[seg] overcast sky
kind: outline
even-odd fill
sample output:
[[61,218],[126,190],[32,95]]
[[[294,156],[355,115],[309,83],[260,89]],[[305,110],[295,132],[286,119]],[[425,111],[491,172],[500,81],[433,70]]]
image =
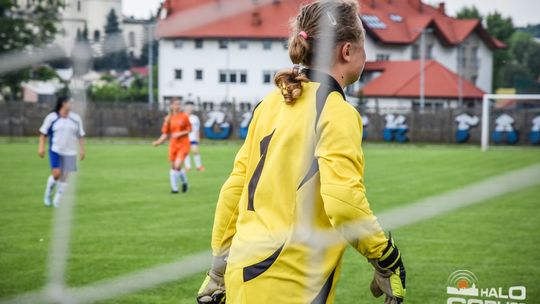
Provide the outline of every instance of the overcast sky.
[[[521,26],[540,23],[540,0],[446,0],[447,14],[452,15],[463,6],[474,5],[479,9],[481,13],[485,15],[492,11],[496,10],[503,13],[506,17],[508,15],[513,18],[514,24]],[[159,4],[163,0],[123,0],[123,4],[124,14],[128,16],[133,16],[141,18],[145,18],[149,16],[151,11],[155,12]],[[439,0],[424,0],[425,2],[439,4]]]

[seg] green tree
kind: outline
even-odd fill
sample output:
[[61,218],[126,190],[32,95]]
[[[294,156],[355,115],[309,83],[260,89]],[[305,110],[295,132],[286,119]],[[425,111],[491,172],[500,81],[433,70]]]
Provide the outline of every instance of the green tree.
[[536,42],[530,34],[524,32],[516,31],[509,40],[510,48],[509,46],[510,57],[514,60],[512,61],[528,70],[528,74],[520,75],[522,79],[527,78],[530,82],[536,80],[540,75],[540,44]]
[[[63,5],[63,0],[33,1],[21,6],[17,0],[0,0],[0,53],[22,51],[30,47],[40,47],[51,43],[58,31],[57,26],[60,16],[59,12]],[[20,83],[31,78],[31,72],[29,67],[18,71],[14,71],[4,74],[0,74],[0,88],[2,92],[8,92],[6,97],[13,101],[20,92]]]
[[43,66],[36,67],[32,72],[32,79],[36,80],[45,81],[50,80],[54,78],[59,78],[58,75],[55,70],[45,65],[41,65]]
[[535,37],[540,37],[540,24],[537,24],[533,25],[527,25],[526,27],[518,29],[521,31],[526,32],[530,34]]
[[501,67],[500,72],[500,79],[502,87],[514,87],[516,78],[525,79],[531,79],[532,76],[528,68],[525,66],[516,62],[510,62]]
[[126,46],[119,24],[118,18],[114,9],[112,9],[107,16],[107,21],[105,27],[105,38],[102,48],[104,55],[96,61],[95,68],[99,70],[105,70],[109,69],[120,70],[124,70],[130,67],[130,62],[129,57],[126,51]]
[[[515,30],[515,28],[511,17],[504,18],[499,12],[496,11],[487,15],[486,20],[487,30],[490,34],[508,45],[511,37]],[[498,88],[505,87],[507,78],[503,73],[507,73],[509,69],[502,69],[508,64],[512,63],[512,59],[510,51],[507,49],[499,49],[494,52],[493,59],[493,78],[494,88]],[[515,71],[515,67],[510,67]]]
[[495,37],[503,42],[508,43],[511,37],[516,30],[511,17],[504,18],[499,12],[495,11],[495,12],[488,14],[486,18],[486,23],[488,32]]
[[466,6],[462,8],[457,12],[456,17],[458,19],[477,19],[481,21],[483,20],[483,17],[478,10],[474,5],[470,6],[471,7]]
[[[149,43],[145,43],[143,46],[140,57],[134,63],[138,66],[144,66],[148,65],[149,53]],[[159,55],[159,44],[156,40],[153,43],[153,54],[152,58],[154,64],[157,64]]]
[[520,63],[529,67],[533,71],[540,73],[540,69],[538,65],[540,61],[540,56],[538,56],[538,51],[540,48],[540,44],[534,40],[534,37],[527,33],[523,32],[517,31],[512,36],[510,40],[510,51],[513,57]]

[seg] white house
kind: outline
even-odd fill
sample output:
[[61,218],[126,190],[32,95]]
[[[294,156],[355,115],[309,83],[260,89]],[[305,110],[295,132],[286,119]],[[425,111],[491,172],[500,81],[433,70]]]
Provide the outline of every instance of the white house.
[[[65,0],[65,5],[61,13],[59,30],[54,42],[65,50],[66,54],[70,54],[76,41],[77,33],[82,33],[85,27],[88,29],[88,38],[93,48],[97,55],[101,54],[101,44],[105,37],[104,29],[107,21],[107,16],[111,10],[115,11],[118,17],[119,24],[125,41],[128,53],[137,58],[140,54],[143,46],[147,39],[147,28],[148,20],[136,19],[132,17],[124,17],[122,14],[122,0]],[[18,0],[19,5],[24,8],[34,4],[35,0]]]
[[[195,27],[182,27],[181,22],[191,11],[218,4],[213,0],[188,1],[180,0],[165,0],[157,30],[160,48],[159,69],[159,93],[161,102],[172,96],[190,97],[201,101],[218,103],[228,101],[256,103],[273,88],[273,76],[277,69],[291,67],[286,44],[288,33],[288,21],[295,15],[303,0],[276,0],[262,4],[254,0],[252,7],[237,14],[229,15]],[[435,62],[430,73],[440,78],[449,72],[459,85],[453,87],[451,92],[441,93],[435,90],[439,86],[426,87],[426,97],[438,101],[464,99],[476,99],[480,93],[492,91],[492,78],[493,50],[505,46],[486,32],[479,20],[460,20],[447,16],[444,11],[444,2],[435,8],[418,0],[361,0],[361,19],[367,32],[366,49],[369,62],[395,62],[418,61],[424,52],[424,59]],[[382,70],[367,70],[362,80],[346,89],[348,94],[356,96],[361,92],[366,99],[383,98],[403,101],[411,105],[419,98],[419,93],[403,95],[396,89],[393,96],[379,96],[366,93],[382,91],[369,88],[378,82],[369,82],[386,73],[396,73],[409,75],[393,75],[416,80],[420,69],[400,71],[386,64]],[[464,92],[464,84],[468,91]]]

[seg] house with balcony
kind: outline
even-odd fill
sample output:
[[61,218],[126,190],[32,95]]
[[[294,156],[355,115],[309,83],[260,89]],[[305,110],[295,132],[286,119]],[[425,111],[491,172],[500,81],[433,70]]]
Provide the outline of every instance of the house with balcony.
[[[378,107],[396,107],[404,111],[419,104],[422,82],[426,106],[451,107],[481,99],[482,94],[492,91],[493,51],[506,46],[488,34],[479,20],[459,20],[446,15],[444,2],[435,7],[416,0],[360,0],[361,18],[367,33],[365,44],[368,62],[362,78],[356,83],[346,88],[349,102],[363,102],[369,110]],[[292,0],[255,1],[234,11],[225,8],[225,2],[210,0],[165,0],[156,32],[159,38],[160,55],[159,60],[159,100],[164,103],[169,97],[178,96],[218,104],[224,102],[248,103],[255,104],[273,89],[273,77],[277,70],[291,66],[287,48],[289,21],[297,13],[300,6],[308,1]],[[192,16],[202,12],[210,13],[200,22]]]

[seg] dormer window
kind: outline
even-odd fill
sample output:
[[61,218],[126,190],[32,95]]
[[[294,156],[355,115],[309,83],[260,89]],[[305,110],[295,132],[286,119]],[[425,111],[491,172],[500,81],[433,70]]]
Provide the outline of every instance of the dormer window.
[[391,13],[393,14],[389,14],[390,19],[394,22],[399,23],[403,22],[403,17],[401,15],[395,14]]

